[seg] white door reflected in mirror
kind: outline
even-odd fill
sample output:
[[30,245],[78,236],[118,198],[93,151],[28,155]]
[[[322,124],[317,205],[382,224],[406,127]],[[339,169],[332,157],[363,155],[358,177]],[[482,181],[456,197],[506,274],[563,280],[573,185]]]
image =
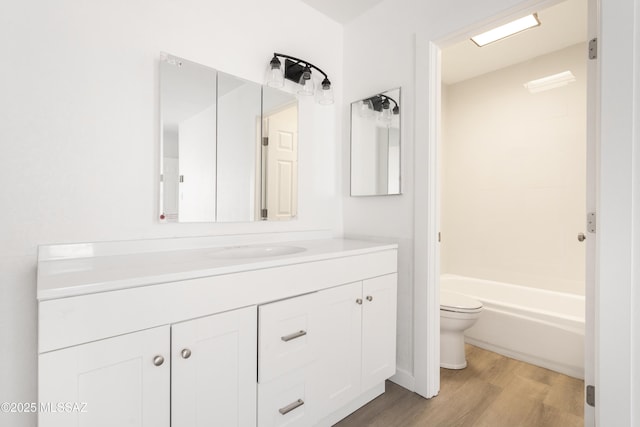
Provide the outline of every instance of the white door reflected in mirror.
[[266,159],[266,219],[273,220],[287,220],[293,218],[297,215],[297,167],[298,157],[297,146],[298,142],[297,131],[297,104],[292,104],[282,109],[264,116],[264,128],[268,137],[267,144],[264,151]]

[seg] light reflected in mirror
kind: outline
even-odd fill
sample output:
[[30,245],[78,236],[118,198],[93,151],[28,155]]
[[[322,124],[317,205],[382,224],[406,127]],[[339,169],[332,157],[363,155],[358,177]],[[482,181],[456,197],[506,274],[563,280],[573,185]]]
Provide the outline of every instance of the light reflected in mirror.
[[[161,153],[160,220],[167,222],[243,222],[264,219],[288,219],[295,217],[297,208],[297,102],[294,95],[271,88],[265,88],[264,103],[266,114],[263,119],[262,86],[190,61],[164,54],[160,63],[161,97]],[[277,144],[263,145],[270,127],[276,130],[272,138]],[[275,121],[287,109],[294,111],[286,117],[286,125]]]
[[351,196],[368,196],[401,194],[400,183],[401,179],[400,134],[401,112],[400,103],[400,87],[351,103]]

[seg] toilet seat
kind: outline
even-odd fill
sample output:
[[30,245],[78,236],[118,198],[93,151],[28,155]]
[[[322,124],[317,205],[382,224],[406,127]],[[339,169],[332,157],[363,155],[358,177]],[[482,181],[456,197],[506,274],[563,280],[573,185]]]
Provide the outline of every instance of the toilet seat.
[[444,311],[462,313],[477,313],[482,311],[483,305],[481,302],[467,296],[453,292],[447,291],[440,291],[440,309]]

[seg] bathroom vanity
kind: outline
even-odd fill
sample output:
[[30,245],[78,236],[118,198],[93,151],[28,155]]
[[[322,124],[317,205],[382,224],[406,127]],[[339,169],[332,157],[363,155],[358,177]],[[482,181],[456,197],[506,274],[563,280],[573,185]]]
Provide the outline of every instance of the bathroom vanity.
[[39,403],[48,404],[72,403],[61,410],[39,412],[40,427],[80,425],[93,426],[197,427],[202,426],[330,426],[383,392],[385,380],[395,373],[397,245],[338,239],[328,239],[227,247],[195,247],[186,239],[173,247],[164,240],[152,241],[45,246],[40,248],[38,270],[39,330]]

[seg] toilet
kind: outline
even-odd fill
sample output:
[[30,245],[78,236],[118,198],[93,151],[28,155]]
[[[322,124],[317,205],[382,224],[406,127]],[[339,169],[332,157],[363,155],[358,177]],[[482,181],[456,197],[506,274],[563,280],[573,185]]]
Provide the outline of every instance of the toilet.
[[441,290],[440,295],[440,330],[441,334],[440,343],[440,366],[449,369],[463,369],[468,365],[465,357],[464,336],[464,331],[472,326],[477,320],[482,312],[483,306],[481,302],[467,296],[453,292]]

